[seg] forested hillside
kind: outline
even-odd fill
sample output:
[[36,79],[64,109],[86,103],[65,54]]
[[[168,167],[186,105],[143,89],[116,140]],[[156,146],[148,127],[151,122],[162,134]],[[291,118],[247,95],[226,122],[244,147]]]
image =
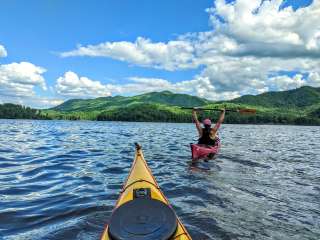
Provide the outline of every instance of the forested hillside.
[[[228,101],[213,102],[202,98],[185,94],[176,94],[168,91],[148,93],[130,97],[119,96],[107,97],[101,97],[94,99],[71,99],[53,108],[44,110],[38,110],[12,104],[6,104],[0,105],[0,118],[7,118],[51,119],[79,120],[120,121],[144,121],[167,122],[191,122],[191,110],[182,109],[181,107],[227,108],[234,109],[253,108],[257,110],[257,114],[245,115],[228,112],[225,119],[226,123],[279,124],[291,124],[320,125],[320,88],[306,87],[301,88],[288,91],[278,92],[269,92],[254,96],[248,95]],[[204,111],[199,113],[199,118],[210,117],[214,120],[218,117],[219,112],[215,111]]]
[[[106,121],[150,121],[173,122],[191,122],[191,111],[182,109],[179,107],[199,107],[240,109],[243,108],[253,108],[257,109],[257,114],[253,115],[241,115],[237,113],[228,113],[225,120],[228,123],[264,123],[287,124],[320,124],[319,116],[320,108],[320,88],[306,87],[293,90],[280,92],[271,92],[265,93],[255,96],[247,95],[230,101],[214,102],[201,98],[184,94],[176,94],[168,91],[147,93],[131,97],[116,96],[112,97],[102,97],[94,99],[77,99],[69,100],[58,106],[49,110],[44,111],[47,117],[54,119],[68,119],[75,120],[82,119]],[[200,117],[217,117],[217,112],[210,112],[206,111],[199,113]]]
[[34,109],[20,105],[8,103],[4,103],[6,104],[0,104],[0,118],[13,119],[45,119],[45,116],[41,114],[41,111],[36,109]]
[[202,106],[207,104],[211,102],[211,101],[198,97],[185,94],[175,94],[166,90],[161,92],[152,92],[131,97],[116,96],[112,97],[102,97],[94,99],[75,99],[69,100],[51,109],[53,110],[66,112],[77,111],[97,111],[104,110],[112,108],[116,108],[125,107],[141,103],[145,104],[146,103],[152,104],[154,103],[166,105],[171,106],[185,106],[189,107],[198,106]]
[[256,96],[250,95],[246,95],[235,99],[228,102],[248,104],[253,106],[268,107],[272,107],[295,108],[299,108],[308,107],[320,103],[320,88],[316,88],[305,86],[300,88],[292,90],[279,92],[267,92]]

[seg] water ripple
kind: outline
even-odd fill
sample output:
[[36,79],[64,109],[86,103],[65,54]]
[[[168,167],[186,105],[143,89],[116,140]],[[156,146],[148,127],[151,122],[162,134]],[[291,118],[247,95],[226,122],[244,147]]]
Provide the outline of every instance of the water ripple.
[[209,163],[210,171],[203,171],[189,167],[190,155],[189,143],[196,140],[196,132],[193,124],[94,122],[7,120],[0,120],[0,239],[14,240],[98,239],[105,225],[108,221],[120,190],[130,168],[134,154],[133,142],[139,142],[143,146],[145,157],[165,194],[194,239],[289,239],[301,239],[316,240],[320,239],[320,166],[319,162],[320,144],[314,139],[320,139],[319,127],[224,125],[221,130],[222,148],[218,158]]

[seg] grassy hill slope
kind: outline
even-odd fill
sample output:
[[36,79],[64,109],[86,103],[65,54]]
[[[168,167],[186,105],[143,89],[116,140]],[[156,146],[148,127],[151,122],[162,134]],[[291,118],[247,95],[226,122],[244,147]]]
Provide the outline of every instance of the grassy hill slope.
[[[269,123],[292,124],[320,124],[319,116],[320,110],[320,88],[306,87],[280,92],[269,92],[254,96],[248,95],[228,101],[216,102],[185,94],[176,94],[168,91],[148,93],[130,97],[117,96],[113,97],[102,97],[94,99],[75,99],[69,100],[60,105],[42,112],[46,117],[54,119],[70,119],[75,120],[79,119],[100,120],[139,121],[185,122],[191,122],[191,111],[181,109],[180,106],[191,107],[198,106],[219,108],[224,107],[233,109],[242,108],[253,108],[257,109],[257,115],[246,115],[242,116],[236,113],[228,113],[225,121],[229,123]],[[217,117],[218,112],[206,112],[200,113],[200,118],[205,117]]]
[[268,92],[255,96],[251,95],[247,95],[228,101],[232,103],[247,104],[254,106],[270,107],[289,108],[300,108],[309,107],[315,104],[320,103],[320,88],[316,88],[305,86],[300,88],[292,90],[279,92]]
[[190,107],[195,106],[202,106],[211,102],[208,100],[194,96],[192,96],[185,94],[175,94],[171,92],[167,91],[161,92],[153,92],[130,97],[117,96],[113,97],[102,97],[94,99],[75,99],[69,100],[51,109],[52,110],[65,112],[80,111],[99,111],[113,108],[124,107],[139,103],[162,104],[170,106],[186,106]]

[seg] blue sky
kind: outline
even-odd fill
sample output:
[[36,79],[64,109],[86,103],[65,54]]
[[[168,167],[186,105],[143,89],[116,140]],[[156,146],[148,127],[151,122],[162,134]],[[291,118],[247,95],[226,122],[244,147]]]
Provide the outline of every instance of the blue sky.
[[[5,0],[0,2],[0,102],[16,102],[37,107],[48,107],[70,98],[81,98],[111,95],[131,95],[151,91],[170,90],[176,92],[183,92],[216,100],[233,98],[245,94],[256,94],[270,90],[284,90],[306,85],[318,86],[319,78],[320,27],[312,22],[320,21],[313,14],[319,7],[319,1],[303,0],[271,1],[249,0],[224,1],[190,0],[179,1],[175,0],[151,1],[147,0],[135,1],[96,1],[30,0],[27,4],[21,0]],[[308,19],[312,14],[315,19],[297,27],[301,19]],[[296,24],[283,24],[290,20]],[[246,18],[252,18],[252,25]],[[270,12],[270,20],[266,17]]]
[[64,72],[70,70],[75,71],[80,74],[104,81],[109,79],[122,80],[126,77],[142,73],[146,76],[170,77],[174,80],[183,80],[188,73],[178,72],[156,71],[152,69],[142,69],[138,67],[128,67],[128,64],[108,59],[85,59],[81,58],[61,59],[54,53],[72,49],[78,44],[95,44],[107,41],[133,41],[141,35],[156,41],[168,41],[176,36],[190,31],[195,32],[208,30],[208,14],[203,10],[211,5],[211,1],[201,1],[195,5],[193,0],[188,0],[184,2],[185,11],[180,11],[181,4],[167,0],[155,6],[153,1],[141,1],[140,6],[131,1],[122,2],[118,1],[29,1],[29,5],[25,6],[21,1],[10,1],[1,2],[1,9],[5,13],[0,15],[0,43],[5,46],[8,52],[8,57],[0,62],[9,63],[13,61],[29,61],[49,69],[45,75],[48,82],[54,83],[56,79]]

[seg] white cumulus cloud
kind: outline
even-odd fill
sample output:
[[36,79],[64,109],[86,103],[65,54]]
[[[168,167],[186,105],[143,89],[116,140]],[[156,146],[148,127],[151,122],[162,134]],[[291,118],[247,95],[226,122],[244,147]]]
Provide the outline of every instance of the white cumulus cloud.
[[0,45],[0,57],[6,57],[7,56],[7,52],[4,46],[2,45]]
[[57,93],[63,96],[74,97],[79,97],[88,98],[102,96],[107,96],[111,95],[111,93],[107,86],[102,84],[101,82],[92,80],[86,77],[80,77],[75,73],[71,71],[68,71],[62,76],[58,78],[55,87]]
[[309,7],[300,8],[295,11],[292,7],[280,8],[283,2],[282,0],[272,0],[268,1],[254,0],[238,0],[233,3],[227,3],[223,0],[216,0],[215,7],[208,9],[210,16],[211,22],[214,28],[214,34],[223,35],[234,41],[235,45],[228,53],[234,55],[251,55],[259,57],[261,56],[284,57],[320,57],[320,1],[314,1]]
[[79,77],[75,72],[67,71],[63,76],[58,78],[55,87],[56,92],[61,96],[66,97],[79,97],[88,98],[105,96],[109,96],[113,94],[127,94],[148,92],[153,91],[157,91],[174,88],[172,83],[163,79],[131,77],[127,79],[131,81],[126,84],[102,84],[100,81],[92,80],[86,77]]
[[280,90],[284,90],[293,89],[306,85],[306,81],[303,79],[303,75],[299,74],[297,74],[292,77],[290,77],[286,75],[281,75],[270,78],[269,81],[271,84],[276,86],[276,89]]
[[43,67],[37,66],[33,64],[28,62],[23,62],[17,63],[13,63],[0,65],[0,103],[7,103],[7,102],[25,105],[27,106],[43,108],[51,107],[63,102],[59,99],[40,96],[36,91],[37,87],[42,90],[46,91],[47,89],[46,83],[43,75],[46,71]]
[[165,79],[157,78],[133,77],[128,78],[129,82],[125,84],[104,84],[99,81],[93,80],[86,77],[80,77],[75,73],[70,71],[65,73],[62,77],[58,78],[55,88],[60,97],[67,98],[75,98],[79,97],[84,98],[91,98],[115,95],[121,94],[128,95],[138,94],[156,91],[162,91],[167,90],[179,93],[187,93],[214,100],[219,100],[221,99],[238,97],[240,93],[231,92],[218,93],[208,77],[198,76],[194,79],[173,83]]
[[314,86],[315,87],[320,87],[320,73],[318,72],[311,72],[308,76],[307,80],[307,84],[310,85]]
[[5,64],[0,65],[0,96],[30,96],[34,95],[34,87],[38,86],[45,90],[47,89],[46,85],[45,80],[42,75],[46,71],[44,68],[40,67],[28,62],[22,62],[18,63]]
[[155,68],[162,68],[168,70],[174,70],[180,68],[188,68],[192,63],[194,49],[193,48],[192,43],[185,41],[170,41],[167,43],[157,42],[159,43],[154,43],[147,39],[140,37],[139,36],[135,42],[128,42],[124,41],[120,42],[107,42],[96,45],[80,46],[75,50],[67,52],[61,53],[62,57],[80,56],[101,57],[108,57],[142,66],[151,66]]
[[[143,90],[170,90],[180,92],[187,92],[215,100],[228,99],[245,94],[256,94],[271,90],[286,90],[306,85],[319,86],[320,60],[320,0],[315,0],[308,6],[295,10],[291,7],[282,8],[283,0],[237,0],[230,2],[223,0],[216,0],[213,7],[207,9],[212,29],[208,31],[184,34],[169,42],[154,42],[149,39],[138,37],[135,42],[124,41],[118,42],[107,42],[96,45],[79,46],[74,50],[61,53],[62,57],[80,56],[105,57],[127,62],[135,65],[173,71],[187,69],[196,69],[202,66],[201,71],[190,80],[174,83],[159,78],[131,78],[132,82],[125,85],[102,85],[97,87],[104,94],[109,93],[134,91],[136,87],[143,86]],[[294,76],[287,73],[295,72]]]
[[283,0],[272,0],[268,1],[256,0],[239,0],[229,3],[222,0],[216,0],[214,7],[207,9],[213,29],[211,31],[205,32],[182,35],[176,40],[168,41],[167,43],[159,42],[151,42],[151,40],[140,37],[134,42],[120,41],[122,42],[107,42],[96,45],[80,46],[75,50],[61,53],[61,57],[79,56],[104,57],[108,57],[140,65],[166,69],[170,70],[188,68],[193,68],[199,66],[195,63],[209,53],[213,59],[217,54],[228,55],[251,55],[259,57],[263,56],[282,57],[320,57],[320,1],[315,1],[309,6],[295,11],[292,7],[280,8],[282,4]]

